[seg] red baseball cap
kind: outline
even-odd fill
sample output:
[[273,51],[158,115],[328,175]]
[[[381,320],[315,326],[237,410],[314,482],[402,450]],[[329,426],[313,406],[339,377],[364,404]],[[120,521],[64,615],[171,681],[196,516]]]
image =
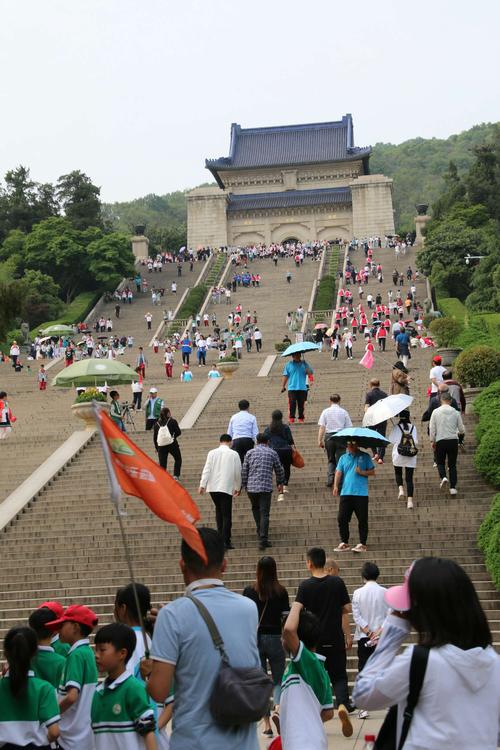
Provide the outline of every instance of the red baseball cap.
[[385,602],[393,610],[404,612],[410,610],[411,607],[409,589],[409,579],[414,563],[406,570],[403,584],[390,587],[385,594]]
[[64,609],[63,605],[56,601],[48,601],[38,605],[37,609],[45,608],[49,609],[53,613],[56,618],[61,618],[64,612]]
[[64,612],[62,615],[55,620],[47,623],[46,627],[52,630],[57,630],[66,622],[76,622],[91,628],[94,628],[98,623],[98,617],[91,609],[83,605],[70,605]]
[[435,355],[432,361],[436,363],[441,363],[442,361],[442,360],[441,356],[437,355]]

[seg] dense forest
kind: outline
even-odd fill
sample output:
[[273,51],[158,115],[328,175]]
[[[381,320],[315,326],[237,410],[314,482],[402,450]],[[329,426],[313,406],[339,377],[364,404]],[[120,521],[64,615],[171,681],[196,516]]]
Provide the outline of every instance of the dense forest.
[[[492,139],[495,125],[482,124],[446,139],[429,139],[417,138],[406,141],[398,145],[379,143],[374,146],[370,162],[371,172],[384,174],[394,179],[394,203],[397,229],[402,232],[414,230],[415,203],[433,204],[445,187],[444,176],[451,160],[456,164],[459,175],[465,173],[474,162],[474,147]],[[120,231],[131,232],[136,224],[146,224],[148,235],[152,241],[174,250],[186,243],[186,194],[181,190],[160,196],[152,194],[131,201],[103,205],[103,214]]]

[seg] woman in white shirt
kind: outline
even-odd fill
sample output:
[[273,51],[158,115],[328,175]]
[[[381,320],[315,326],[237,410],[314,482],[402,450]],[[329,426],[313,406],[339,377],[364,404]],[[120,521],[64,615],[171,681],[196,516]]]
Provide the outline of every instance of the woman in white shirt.
[[[405,478],[407,490],[407,508],[412,510],[413,506],[414,486],[413,477],[417,462],[416,454],[412,456],[402,454],[398,449],[403,438],[403,442],[407,442],[411,445],[412,439],[415,447],[418,443],[418,439],[416,427],[410,422],[410,414],[408,410],[404,410],[399,415],[399,422],[393,428],[388,438],[393,445],[392,456],[392,462],[394,467],[396,483],[398,487],[398,497],[400,498],[405,496],[403,481],[403,467],[405,470]],[[409,442],[405,437],[409,436]]]

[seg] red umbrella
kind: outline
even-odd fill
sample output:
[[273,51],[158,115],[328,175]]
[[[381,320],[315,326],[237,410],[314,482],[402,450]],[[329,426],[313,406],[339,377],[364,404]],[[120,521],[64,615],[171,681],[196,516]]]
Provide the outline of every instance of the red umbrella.
[[315,330],[322,329],[327,329],[328,327],[328,325],[324,323],[317,323],[315,326]]

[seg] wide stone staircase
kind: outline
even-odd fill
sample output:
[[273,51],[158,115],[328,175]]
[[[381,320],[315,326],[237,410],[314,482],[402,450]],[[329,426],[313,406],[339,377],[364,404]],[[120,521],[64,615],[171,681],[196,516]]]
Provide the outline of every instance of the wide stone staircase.
[[[111,620],[115,590],[129,578],[99,442],[95,437],[81,453],[4,533],[0,557],[0,623],[1,631],[24,619],[40,601],[56,597],[65,603],[84,602],[96,609],[102,622]],[[466,452],[459,457],[459,493],[455,498],[440,491],[426,430],[419,419],[427,404],[428,375],[432,350],[412,350],[411,371],[412,415],[420,431],[414,510],[407,510],[405,501],[398,498],[390,456],[370,480],[370,529],[367,553],[355,557],[350,551],[337,557],[350,594],[361,584],[360,571],[363,560],[373,560],[380,566],[383,585],[398,584],[411,561],[426,554],[455,558],[471,575],[489,619],[497,649],[500,645],[500,601],[476,547],[476,531],[491,501],[492,491],[473,470],[474,417],[466,415]],[[340,393],[354,424],[360,424],[369,379],[379,376],[382,388],[389,392],[391,366],[396,359],[392,341],[369,372],[358,364],[365,347],[358,339],[352,362],[343,357],[333,362],[326,351],[306,356],[316,373],[306,407],[306,423],[292,425],[294,438],[306,461],[303,470],[292,469],[290,492],[280,504],[274,496],[269,534],[280,577],[293,597],[299,581],[306,577],[305,552],[310,545],[323,545],[330,555],[339,541],[336,517],[338,501],[326,486],[326,458],[317,445],[317,420],[332,391]],[[262,429],[269,422],[272,409],[281,408],[286,416],[286,397],[279,392],[283,361],[278,357],[268,377],[256,377],[267,355],[274,353],[274,343],[284,338],[286,313],[307,304],[318,264],[307,259],[299,270],[289,261],[280,261],[277,268],[267,259],[252,264],[264,279],[260,288],[239,289],[232,299],[232,306],[240,302],[244,311],[256,309],[264,343],[262,353],[243,354],[238,372],[218,388],[194,427],[180,438],[183,460],[181,480],[200,506],[203,524],[216,524],[210,496],[197,496],[200,474],[208,450],[216,446],[240,398],[247,397]],[[159,520],[136,498],[124,499],[124,520],[137,578],[150,586],[155,603],[166,602],[182,593],[184,584],[178,568],[179,540],[177,530]],[[238,592],[253,579],[259,554],[249,500],[244,494],[233,502],[233,549],[228,554],[227,585]],[[210,353],[206,368],[193,366],[194,380],[189,384],[179,383],[180,363],[176,361],[173,381],[166,382],[161,355],[150,352],[146,385],[154,384],[176,418],[180,419],[206,381],[209,362],[216,361],[216,353]],[[136,344],[146,342],[143,300],[132,306],[122,325],[137,333]],[[66,401],[52,388],[47,395],[47,423],[55,413],[72,427]],[[153,457],[152,434],[144,432],[143,415],[136,414],[131,438]],[[371,281],[366,291],[387,293],[394,261],[390,250],[379,252],[388,282]],[[57,442],[45,423],[37,422],[33,428],[39,441],[56,448]],[[351,681],[357,672],[354,651],[349,654],[349,673]],[[210,306],[222,320],[230,308],[222,304]],[[21,402],[39,396],[33,392],[16,394]],[[2,470],[16,471],[16,459],[11,457]],[[355,519],[351,523],[352,544],[358,541]],[[418,296],[425,297],[424,282],[418,282]],[[285,276],[289,267],[294,277],[288,286]],[[404,258],[406,265],[415,262],[412,252]],[[359,250],[353,255],[356,265],[362,261]],[[25,448],[18,442],[19,457]]]

